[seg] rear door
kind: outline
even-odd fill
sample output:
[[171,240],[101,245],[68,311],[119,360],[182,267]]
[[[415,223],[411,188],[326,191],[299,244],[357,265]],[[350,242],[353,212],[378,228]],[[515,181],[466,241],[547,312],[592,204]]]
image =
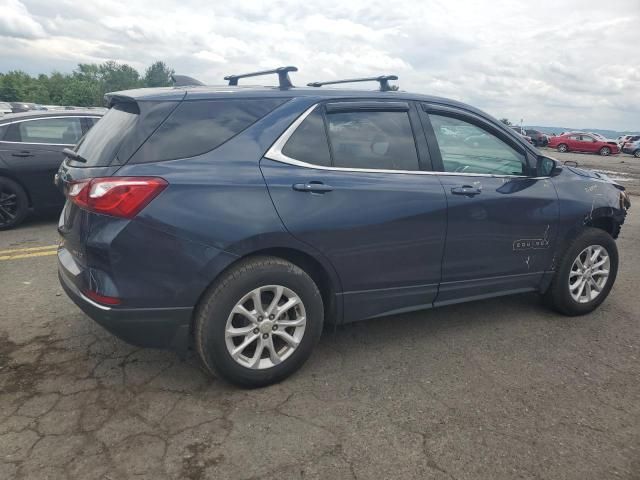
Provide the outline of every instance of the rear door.
[[506,132],[477,115],[453,108],[425,104],[423,116],[432,159],[447,196],[448,208],[448,224],[442,271],[442,279],[436,305],[446,304],[505,293],[512,293],[537,289],[545,272],[551,268],[553,249],[557,229],[558,203],[555,189],[549,178],[535,177],[535,159],[528,157],[527,149]]
[[0,154],[6,165],[25,185],[29,193],[33,205],[37,208],[57,207],[64,203],[64,198],[54,184],[54,176],[64,158],[63,149],[73,147],[83,135],[81,117],[69,116],[61,116],[22,120],[12,123],[7,127],[5,136],[0,144]]
[[347,321],[431,306],[437,292],[446,225],[446,201],[442,186],[435,175],[429,174],[430,159],[415,105],[408,102],[377,101],[320,103],[307,110],[278,140],[261,161],[261,168],[274,204],[286,227],[294,236],[315,248],[333,264],[342,282],[344,313]]

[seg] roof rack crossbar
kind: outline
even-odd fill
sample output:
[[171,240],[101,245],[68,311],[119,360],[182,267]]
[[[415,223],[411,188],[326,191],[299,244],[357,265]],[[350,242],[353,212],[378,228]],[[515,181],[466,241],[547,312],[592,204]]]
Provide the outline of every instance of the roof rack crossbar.
[[284,67],[280,67],[275,69],[236,75],[225,76],[224,79],[229,81],[228,86],[237,86],[239,79],[243,78],[273,74],[277,74],[279,78],[279,88],[291,88],[293,85],[289,77],[288,73],[298,71],[297,67],[293,66],[288,66]]
[[376,81],[380,83],[380,91],[391,91],[392,89],[388,82],[391,80],[398,80],[398,75],[382,75],[377,77],[370,77],[350,79],[339,80],[322,82],[312,82],[307,84],[307,86],[314,87],[320,87],[324,85],[338,84],[359,82],[372,81]]

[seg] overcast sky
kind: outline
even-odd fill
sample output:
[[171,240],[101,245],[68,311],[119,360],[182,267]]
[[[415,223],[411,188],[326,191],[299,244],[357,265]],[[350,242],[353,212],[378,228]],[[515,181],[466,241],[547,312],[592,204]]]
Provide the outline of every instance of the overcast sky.
[[282,65],[295,65],[301,70],[292,76],[294,83],[387,73],[398,73],[400,89],[444,96],[468,102],[496,116],[518,121],[523,118],[525,124],[640,130],[640,0],[529,0],[443,1],[357,0],[287,1],[189,0],[0,0],[0,72],[18,68],[32,74],[72,71],[78,63],[114,60],[131,64],[141,71],[155,60],[163,60],[178,73],[189,74],[209,84],[220,84],[224,75]]

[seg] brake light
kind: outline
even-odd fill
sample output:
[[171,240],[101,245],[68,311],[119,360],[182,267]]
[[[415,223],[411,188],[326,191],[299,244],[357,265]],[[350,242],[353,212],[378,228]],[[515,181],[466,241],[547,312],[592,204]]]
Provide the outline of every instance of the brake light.
[[108,296],[102,295],[94,291],[90,290],[85,290],[84,292],[86,296],[95,301],[102,304],[109,305],[119,305],[121,302],[119,298],[115,297]]
[[105,177],[81,181],[70,185],[68,192],[68,196],[75,204],[84,209],[96,213],[130,219],[134,217],[159,194],[165,189],[168,184],[164,179],[157,177]]

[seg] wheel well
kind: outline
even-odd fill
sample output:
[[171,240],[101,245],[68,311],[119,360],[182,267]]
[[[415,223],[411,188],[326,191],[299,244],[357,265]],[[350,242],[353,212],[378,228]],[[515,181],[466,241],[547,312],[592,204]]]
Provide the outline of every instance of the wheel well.
[[292,263],[306,272],[315,282],[321,294],[325,310],[325,320],[336,320],[337,309],[335,293],[337,290],[330,276],[320,262],[308,254],[296,249],[278,247],[255,251],[243,258],[265,255],[279,257]]
[[[281,258],[290,262],[302,269],[311,277],[318,287],[321,294],[325,311],[325,321],[330,322],[338,322],[338,311],[335,292],[337,291],[336,287],[330,276],[322,265],[315,259],[311,256],[301,251],[289,248],[282,248],[278,247],[259,250],[238,258],[230,264],[222,271],[218,275],[202,293],[196,303],[196,309],[201,303],[202,299],[215,283],[217,278],[219,278],[227,271],[232,268],[239,262],[248,258],[259,256],[272,256]],[[194,325],[192,319],[191,331]]]
[[620,225],[611,217],[599,217],[592,220],[589,224],[589,226],[603,230],[610,234],[614,239],[618,236],[620,229]]

